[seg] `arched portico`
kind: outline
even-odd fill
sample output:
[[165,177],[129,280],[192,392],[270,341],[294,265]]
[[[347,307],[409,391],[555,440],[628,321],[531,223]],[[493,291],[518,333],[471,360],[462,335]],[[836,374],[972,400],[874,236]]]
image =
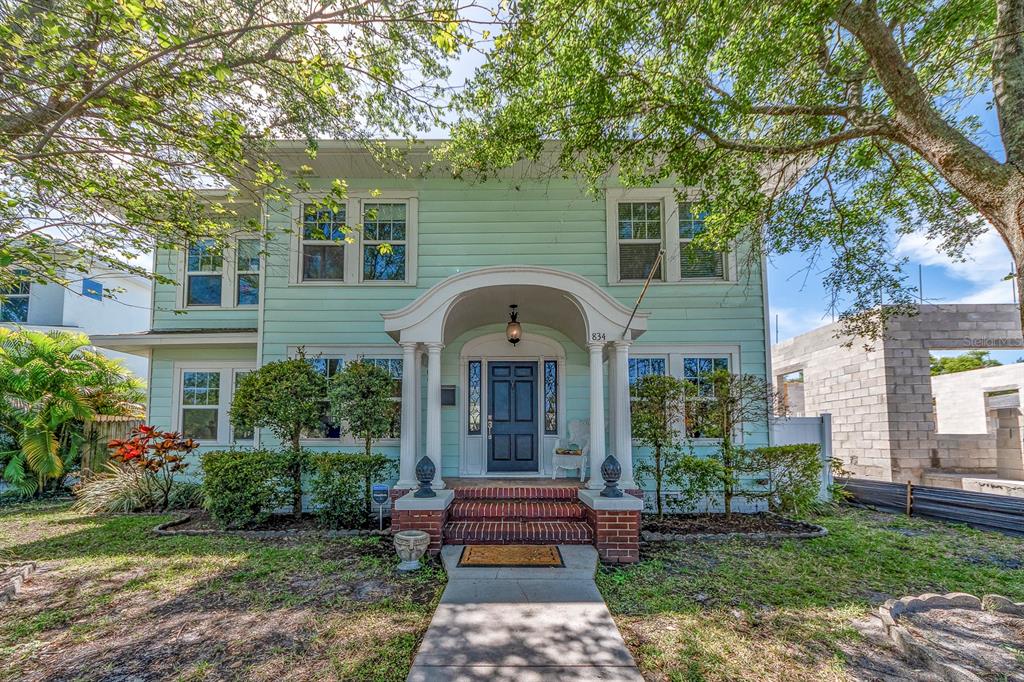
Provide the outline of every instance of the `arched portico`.
[[[646,331],[648,313],[635,314],[591,281],[576,274],[550,268],[519,266],[498,266],[463,272],[441,281],[404,308],[383,314],[385,329],[403,348],[404,367],[419,369],[418,359],[424,351],[427,356],[427,384],[425,453],[436,465],[435,487],[444,487],[441,471],[441,359],[444,346],[467,331],[507,320],[508,305],[517,304],[525,329],[530,323],[558,330],[589,354],[590,487],[601,487],[600,465],[609,452],[616,455],[623,467],[622,486],[634,488],[629,417],[628,351],[631,342]],[[402,429],[400,480],[396,487],[415,487],[414,467],[418,456],[415,429]],[[419,423],[416,402],[419,380],[403,381],[402,423]],[[608,359],[608,408],[606,416],[604,381],[604,360]],[[606,445],[606,419],[610,426]]]

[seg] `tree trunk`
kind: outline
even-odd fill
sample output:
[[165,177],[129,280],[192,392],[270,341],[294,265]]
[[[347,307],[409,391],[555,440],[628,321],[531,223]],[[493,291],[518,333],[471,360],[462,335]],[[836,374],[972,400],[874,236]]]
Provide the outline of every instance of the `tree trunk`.
[[659,520],[663,519],[662,485],[663,471],[662,473],[661,446],[656,446],[654,455],[655,465],[656,501],[656,509]]
[[292,476],[293,510],[293,516],[300,519],[302,515],[302,475],[300,433],[296,432],[292,438],[292,450],[293,454],[290,468]]

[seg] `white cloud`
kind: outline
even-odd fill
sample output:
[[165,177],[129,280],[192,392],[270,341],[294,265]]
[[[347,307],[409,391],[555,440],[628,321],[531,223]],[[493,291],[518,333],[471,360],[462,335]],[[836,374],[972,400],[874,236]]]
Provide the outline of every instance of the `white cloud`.
[[962,281],[966,290],[963,296],[946,302],[961,303],[989,303],[1012,302],[1012,291],[1010,283],[1002,280],[1009,271],[1012,262],[1007,248],[995,230],[991,229],[980,235],[966,251],[964,261],[956,260],[938,250],[938,241],[930,240],[924,232],[916,232],[902,236],[895,249],[896,256],[907,257],[913,262],[941,268],[948,277]]

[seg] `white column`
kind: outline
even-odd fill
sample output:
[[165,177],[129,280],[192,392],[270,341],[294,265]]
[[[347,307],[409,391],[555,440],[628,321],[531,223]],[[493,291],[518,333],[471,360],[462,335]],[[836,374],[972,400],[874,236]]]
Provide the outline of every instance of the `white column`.
[[415,468],[417,449],[417,431],[416,424],[418,420],[417,405],[417,394],[420,389],[418,368],[416,364],[417,356],[417,343],[413,342],[401,342],[403,353],[401,409],[400,472],[397,488],[415,488],[417,484],[415,473]]
[[441,353],[444,344],[436,343],[427,343],[428,364],[427,369],[427,413],[426,436],[426,454],[434,463],[436,470],[433,487],[439,489],[444,487],[441,475]]
[[414,450],[414,460],[418,461],[421,455],[425,452],[424,445],[423,411],[422,406],[423,380],[423,359],[424,351],[421,345],[416,349],[415,358],[415,427]]
[[622,490],[636,489],[633,470],[631,422],[628,352],[630,341],[615,341],[613,358],[611,363],[614,367],[615,380],[611,388],[613,394],[611,398],[612,412],[612,428],[614,435],[614,453],[619,461],[622,471],[619,486]]
[[590,460],[591,476],[588,487],[594,489],[602,488],[604,484],[600,471],[601,465],[606,455],[605,446],[605,417],[604,396],[603,343],[588,343],[590,370]]

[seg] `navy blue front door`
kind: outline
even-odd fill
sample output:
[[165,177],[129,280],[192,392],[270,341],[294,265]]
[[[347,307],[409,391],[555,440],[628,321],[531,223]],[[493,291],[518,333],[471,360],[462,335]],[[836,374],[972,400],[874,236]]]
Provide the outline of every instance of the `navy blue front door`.
[[537,362],[489,362],[488,367],[489,400],[488,431],[488,472],[537,472]]

